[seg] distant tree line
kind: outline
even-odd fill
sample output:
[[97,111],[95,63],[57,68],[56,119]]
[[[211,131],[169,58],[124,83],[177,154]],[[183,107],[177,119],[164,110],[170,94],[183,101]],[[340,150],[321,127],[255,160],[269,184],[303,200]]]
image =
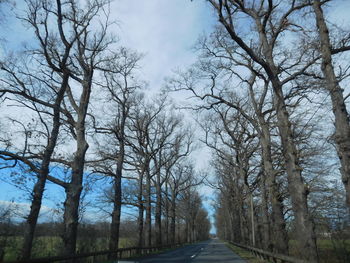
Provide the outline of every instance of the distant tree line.
[[196,188],[202,181],[202,175],[195,171],[194,165],[189,156],[195,147],[192,128],[187,125],[181,113],[175,110],[170,99],[163,93],[153,96],[147,94],[146,83],[139,78],[139,62],[142,56],[127,48],[118,46],[115,36],[110,33],[112,26],[108,0],[76,1],[63,1],[27,0],[25,14],[19,18],[33,34],[33,39],[22,51],[14,51],[0,60],[0,86],[1,106],[8,114],[1,117],[0,154],[2,174],[11,173],[12,182],[30,192],[31,209],[21,225],[23,239],[19,258],[26,259],[30,258],[43,199],[51,194],[45,191],[48,181],[60,187],[65,193],[62,210],[63,216],[59,227],[62,242],[60,255],[76,254],[81,219],[85,208],[86,195],[93,190],[100,193],[99,201],[88,201],[99,203],[101,211],[108,212],[111,220],[108,237],[108,249],[113,250],[118,249],[123,205],[136,212],[136,246],[147,246],[191,242],[208,238],[210,226],[208,217]]

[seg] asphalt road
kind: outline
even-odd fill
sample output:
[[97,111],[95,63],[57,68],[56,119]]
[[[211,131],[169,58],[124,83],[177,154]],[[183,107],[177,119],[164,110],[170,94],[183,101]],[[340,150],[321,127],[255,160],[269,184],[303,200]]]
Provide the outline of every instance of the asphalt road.
[[147,257],[142,259],[130,261],[119,261],[119,263],[123,262],[148,263],[207,263],[211,262],[230,263],[247,263],[228,248],[225,245],[225,244],[217,240],[209,240],[207,241],[198,243],[180,248],[167,252],[157,255]]

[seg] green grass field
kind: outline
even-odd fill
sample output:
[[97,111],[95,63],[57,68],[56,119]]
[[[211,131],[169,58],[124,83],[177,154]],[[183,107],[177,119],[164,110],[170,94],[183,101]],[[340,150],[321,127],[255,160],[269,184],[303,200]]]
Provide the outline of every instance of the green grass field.
[[[350,240],[341,241],[337,240],[336,241],[328,239],[317,240],[317,242],[319,253],[321,263],[345,263],[349,262],[350,256]],[[246,250],[232,245],[232,244],[227,243],[225,244],[241,257],[250,263],[266,263],[269,261],[259,259],[251,253]],[[292,239],[289,244],[290,248],[290,255],[296,257],[298,256],[298,252],[296,246],[296,242]]]
[[233,245],[227,242],[225,242],[226,246],[230,248],[231,250],[237,254],[243,259],[250,263],[263,263],[268,262],[263,260],[262,260],[256,257],[251,253],[247,250],[241,248]]
[[[48,236],[46,237],[39,237],[35,238],[33,246],[32,254],[32,258],[55,256],[59,255],[59,253],[62,247],[62,241],[60,237],[52,236]],[[92,238],[90,239],[78,240],[77,248],[78,252],[88,252],[106,250],[108,249],[108,238]],[[5,255],[4,260],[6,261],[15,260],[19,254],[21,248],[22,242],[22,237],[8,237],[5,248]],[[119,247],[122,248],[126,247],[130,247],[134,245],[132,240],[127,238],[121,238],[119,241]]]
[[[350,256],[350,240],[346,240],[342,241],[342,240],[320,239],[317,242],[318,249],[320,261],[322,263],[338,263],[349,262]],[[293,239],[289,243],[290,250],[290,254],[295,256],[299,256],[299,254],[296,247],[296,243]]]

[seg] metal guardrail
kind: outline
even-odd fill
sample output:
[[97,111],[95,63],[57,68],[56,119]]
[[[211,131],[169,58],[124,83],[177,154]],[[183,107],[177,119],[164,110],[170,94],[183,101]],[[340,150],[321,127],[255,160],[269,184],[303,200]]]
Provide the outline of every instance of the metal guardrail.
[[247,250],[254,254],[255,256],[260,258],[261,259],[267,260],[271,261],[275,263],[308,263],[308,262],[304,260],[298,259],[288,256],[281,254],[277,254],[260,249],[244,245],[229,241],[229,243],[233,245]]
[[123,248],[113,251],[109,250],[93,252],[83,253],[71,255],[39,258],[27,259],[28,260],[7,261],[2,263],[47,263],[64,261],[75,262],[80,262],[80,260],[85,259],[91,258],[88,262],[98,262],[98,257],[103,256],[112,257],[108,260],[113,260],[133,257],[145,255],[164,249],[168,249],[178,247],[184,244],[173,244],[175,245],[170,245],[150,247],[135,247]]

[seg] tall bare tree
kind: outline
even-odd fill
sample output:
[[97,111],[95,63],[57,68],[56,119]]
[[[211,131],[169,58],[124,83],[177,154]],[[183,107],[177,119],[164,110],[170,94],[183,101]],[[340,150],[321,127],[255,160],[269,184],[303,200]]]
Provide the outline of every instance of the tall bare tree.
[[[71,22],[64,18],[60,1],[56,1],[56,7],[52,4],[45,2],[27,1],[27,16],[21,19],[33,29],[38,43],[38,48],[29,51],[37,66],[41,70],[36,70],[27,66],[6,64],[2,64],[1,69],[5,74],[2,83],[6,83],[1,91],[4,94],[11,94],[29,108],[37,112],[38,118],[41,122],[46,134],[46,144],[41,151],[34,153],[29,151],[29,149],[24,149],[21,155],[13,153],[11,150],[2,152],[3,156],[8,156],[9,159],[21,160],[28,165],[36,173],[37,179],[32,192],[32,202],[30,211],[26,221],[26,226],[24,234],[24,241],[21,256],[24,260],[30,257],[34,233],[40,209],[46,182],[49,172],[51,158],[55,149],[61,124],[61,105],[68,87],[71,69],[69,67],[71,60],[71,52],[77,40],[77,36],[83,32],[77,31],[77,35],[64,32],[64,28]],[[47,29],[49,19],[54,19],[55,23],[55,27]],[[38,166],[34,163],[40,158],[40,165]],[[44,21],[39,21],[37,17],[42,17]],[[50,121],[43,115],[49,115]],[[51,12],[54,8],[58,12]],[[22,63],[19,59],[18,63]]]
[[92,164],[93,171],[113,177],[113,196],[112,200],[113,206],[109,245],[109,249],[112,251],[118,250],[120,224],[122,201],[122,185],[123,171],[125,168],[125,159],[127,155],[127,123],[131,113],[138,103],[138,92],[142,87],[143,83],[137,79],[136,72],[141,55],[121,47],[115,60],[111,61],[105,66],[104,79],[103,83],[98,83],[104,91],[102,100],[107,107],[101,112],[105,116],[110,116],[107,118],[102,117],[95,120],[95,130],[101,135],[96,138],[102,142],[97,142],[98,146],[97,150],[101,160]]
[[346,203],[349,208],[348,215],[348,220],[350,220],[350,128],[349,117],[343,94],[343,90],[339,84],[339,80],[334,69],[332,54],[336,54],[350,50],[349,40],[350,41],[348,36],[343,37],[339,42],[344,44],[340,47],[334,47],[331,42],[328,27],[323,12],[322,5],[327,1],[313,0],[313,7],[319,36],[320,48],[320,52],[322,59],[322,63],[321,67],[325,80],[327,92],[329,92],[332,104],[332,108],[335,119],[334,123],[335,125],[335,136],[334,136],[337,147],[337,152],[340,160],[342,180],[346,191]]
[[[109,35],[107,30],[110,23],[108,19],[108,12],[106,5],[108,1],[100,1],[87,1],[83,3],[79,3],[76,1],[62,2],[58,1],[55,8],[51,7],[47,12],[53,14],[62,12],[62,19],[67,22],[67,26],[61,29],[69,31],[75,39],[75,41],[72,52],[69,58],[69,75],[71,80],[66,90],[67,98],[62,105],[64,116],[64,123],[70,133],[70,137],[75,141],[75,148],[73,158],[68,160],[59,155],[55,156],[54,161],[63,164],[71,169],[70,179],[66,181],[56,178],[52,178],[51,180],[64,188],[66,193],[66,199],[64,203],[63,225],[64,225],[62,236],[64,244],[62,254],[74,254],[76,251],[77,231],[79,218],[79,211],[80,199],[82,191],[86,153],[89,146],[86,133],[88,111],[95,73],[99,70],[103,70],[103,63],[110,59],[114,59],[114,54],[110,54],[108,48],[115,41]],[[48,27],[49,19],[43,25],[44,34]],[[100,26],[98,29],[90,30],[97,22]],[[42,8],[40,2],[37,8]],[[32,19],[39,19],[36,15]],[[42,41],[48,41],[45,37]],[[105,14],[104,21],[99,19],[102,19]],[[41,25],[39,21],[35,22]]]
[[151,163],[154,157],[159,151],[160,149],[158,144],[159,136],[162,136],[155,124],[158,117],[162,114],[165,107],[165,100],[157,98],[152,105],[147,103],[146,101],[137,108],[132,116],[131,123],[129,127],[130,134],[130,138],[128,142],[133,152],[133,162],[139,175],[138,178],[139,190],[138,195],[139,217],[138,215],[139,234],[138,245],[143,247],[143,239],[144,233],[143,229],[144,221],[143,219],[144,209],[146,210],[145,227],[146,228],[145,235],[145,245],[150,246],[152,242],[151,238],[152,236],[152,227],[151,210],[152,206],[151,197],[151,188],[152,178],[154,175],[151,170]]
[[[293,210],[297,227],[297,238],[298,246],[304,258],[310,262],[318,262],[318,256],[313,222],[308,209],[307,198],[308,190],[304,183],[301,166],[293,136],[289,114],[285,100],[283,88],[288,85],[305,71],[309,67],[314,63],[315,59],[306,57],[306,53],[301,52],[293,62],[292,56],[289,64],[293,66],[284,69],[285,61],[277,56],[279,45],[283,32],[294,29],[297,23],[293,21],[292,15],[301,10],[309,5],[309,3],[294,1],[283,1],[283,9],[279,8],[280,3],[276,1],[259,1],[259,5],[253,1],[229,0],[209,0],[216,13],[220,23],[234,43],[242,52],[263,69],[264,73],[271,83],[271,87],[274,95],[274,105],[277,116],[277,124],[282,145],[288,179],[288,186],[291,197]],[[238,30],[239,16],[242,15],[246,18],[244,23],[253,26],[255,34],[244,34]],[[288,76],[282,74],[288,70]]]
[[[169,171],[175,164],[180,162],[184,158],[189,155],[192,149],[192,133],[190,129],[182,128],[183,123],[179,116],[169,113],[158,118],[157,122],[159,137],[156,147],[160,148],[153,158],[153,162],[154,172],[156,179],[153,181],[156,189],[155,229],[156,233],[155,240],[157,245],[162,245],[162,205],[163,201],[162,194],[162,187],[169,177]],[[163,170],[164,174],[161,174]]]

